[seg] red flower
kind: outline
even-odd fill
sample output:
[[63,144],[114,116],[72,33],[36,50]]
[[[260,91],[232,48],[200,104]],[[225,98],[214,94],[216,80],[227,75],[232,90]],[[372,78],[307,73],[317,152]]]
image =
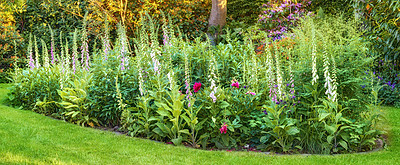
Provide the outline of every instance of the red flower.
[[221,133],[222,135],[222,133],[226,134],[227,132],[227,126],[225,122],[220,129],[219,129]]
[[199,91],[201,87],[201,83],[195,82],[194,87],[193,85],[194,91],[195,93]]
[[239,88],[239,83],[237,82],[235,82],[230,85],[237,88]]

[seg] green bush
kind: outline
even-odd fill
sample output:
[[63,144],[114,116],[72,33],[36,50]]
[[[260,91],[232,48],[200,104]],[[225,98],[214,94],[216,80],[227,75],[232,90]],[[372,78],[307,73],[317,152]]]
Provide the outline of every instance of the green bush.
[[257,22],[259,13],[261,13],[261,6],[265,3],[269,1],[270,0],[228,0],[227,9],[227,16],[230,21],[243,22],[247,24],[253,24]]
[[90,108],[94,116],[103,124],[112,126],[119,125],[122,109],[119,107],[116,90],[115,79],[118,75],[119,86],[122,96],[124,99],[124,103],[128,104],[128,106],[135,106],[135,100],[138,95],[137,73],[134,66],[122,72],[120,69],[121,61],[116,57],[120,54],[116,49],[108,54],[108,59],[104,61],[104,56],[99,54],[100,55],[95,56],[92,65],[92,70],[93,76],[92,81],[88,90],[88,98],[90,101]]
[[354,3],[354,10],[357,10],[362,17],[358,18],[364,22],[365,34],[364,33],[365,39],[372,43],[370,54],[377,57],[374,66],[371,68],[379,79],[382,85],[387,85],[379,91],[384,104],[399,106],[400,92],[398,89],[400,80],[400,62],[399,57],[400,53],[399,51],[400,37],[399,30],[400,24],[398,23],[398,19],[400,3],[397,1],[368,1],[366,2],[360,2]]

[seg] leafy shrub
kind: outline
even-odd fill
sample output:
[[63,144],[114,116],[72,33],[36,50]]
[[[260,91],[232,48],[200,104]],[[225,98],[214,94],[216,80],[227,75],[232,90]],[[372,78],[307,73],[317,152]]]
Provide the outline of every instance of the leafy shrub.
[[135,99],[138,94],[138,85],[134,82],[137,82],[137,78],[135,76],[137,72],[136,72],[134,67],[132,67],[123,72],[120,71],[120,67],[121,63],[118,57],[119,53],[117,50],[113,50],[108,53],[107,60],[104,60],[104,56],[100,54],[94,57],[94,60],[92,64],[92,71],[93,75],[92,82],[88,90],[88,98],[90,101],[90,108],[93,114],[99,121],[105,125],[119,125],[120,116],[122,112],[122,108],[119,108],[117,97],[115,82],[115,79],[118,75],[119,86],[124,102],[131,106],[135,105]]
[[400,106],[399,100],[400,94],[398,89],[400,68],[399,67],[399,46],[400,42],[399,29],[400,24],[397,21],[398,10],[400,3],[396,1],[368,1],[366,2],[358,1],[353,2],[354,9],[358,12],[358,18],[364,22],[365,33],[364,35],[367,40],[372,43],[370,52],[371,56],[377,56],[374,66],[371,68],[381,81],[380,81],[382,85],[388,85],[380,90],[380,95],[384,104]]
[[[60,82],[59,84],[60,76],[60,67],[54,67],[52,68],[41,68],[34,71],[32,70],[23,70],[17,73],[14,78],[14,85],[10,97],[10,103],[16,106],[20,106],[26,109],[35,109],[41,113],[51,115],[58,112],[57,108],[54,102],[56,101],[60,101],[60,97],[57,92],[57,90],[60,90]],[[38,101],[48,102],[55,101],[49,104],[46,110],[44,110],[41,104],[37,104]]]
[[354,2],[358,2],[360,1],[344,0],[327,1],[325,0],[314,0],[310,1],[312,2],[308,8],[308,10],[313,11],[317,11],[321,9],[323,10],[325,14],[330,15],[334,15],[341,14],[345,17],[347,18],[351,18],[354,17]]
[[256,21],[258,16],[261,11],[260,5],[261,7],[264,2],[265,4],[265,0],[229,0],[227,6],[227,18],[232,20],[230,21],[243,22],[247,24],[254,24]]
[[[21,64],[13,62],[17,59],[21,59],[21,55],[24,50],[23,47],[25,46],[20,35],[15,26],[15,20],[13,16],[13,8],[18,10],[20,8],[16,7],[21,3],[19,2],[14,2],[14,3],[7,1],[2,1],[0,4],[0,58],[1,56],[0,63],[0,82],[5,83],[10,82],[10,77],[8,73],[11,72],[14,67],[13,64]],[[18,57],[17,54],[21,54]]]

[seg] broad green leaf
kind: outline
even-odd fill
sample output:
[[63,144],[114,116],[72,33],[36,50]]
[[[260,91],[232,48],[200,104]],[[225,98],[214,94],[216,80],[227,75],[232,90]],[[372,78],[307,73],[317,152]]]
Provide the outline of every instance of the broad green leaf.
[[300,132],[297,128],[298,127],[291,127],[285,132],[289,135],[294,135]]
[[319,113],[319,121],[321,121],[325,119],[325,118],[331,114],[332,113]]
[[327,141],[329,144],[333,144],[332,143],[334,136],[333,135],[329,135],[328,137],[327,135]]
[[191,135],[188,129],[186,129],[178,131],[179,133],[183,133],[189,135]]
[[173,145],[181,145],[182,143],[182,138],[180,135],[180,137],[173,139],[170,140],[175,144]]
[[348,147],[347,142],[346,142],[342,140],[338,143],[341,145],[341,146],[347,150],[348,150]]
[[219,108],[223,109],[228,107],[230,104],[228,102],[224,101],[222,101],[219,106]]
[[325,130],[331,135],[333,135],[336,131],[336,127],[332,126],[326,124],[325,126]]

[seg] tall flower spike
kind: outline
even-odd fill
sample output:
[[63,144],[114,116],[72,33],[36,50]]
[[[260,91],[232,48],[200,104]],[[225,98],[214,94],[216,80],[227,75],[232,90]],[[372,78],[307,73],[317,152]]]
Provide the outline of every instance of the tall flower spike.
[[60,60],[59,62],[61,63],[62,73],[66,72],[65,71],[64,64],[65,66],[64,57],[64,46],[62,42],[62,30],[60,33],[60,51],[61,49],[60,54]]
[[89,68],[89,59],[90,61],[88,44],[87,31],[87,12],[84,17],[83,25],[82,30],[82,40],[81,53],[81,60],[82,68],[85,68],[88,72]]
[[211,88],[210,96],[214,103],[216,102],[217,98],[218,97],[214,95],[217,93],[218,88],[216,84],[216,81],[215,81],[217,78],[215,71],[216,71],[216,62],[214,57],[212,53],[213,52],[210,52],[211,56],[210,55],[209,65],[210,73],[208,77],[209,77],[209,81],[211,82],[210,90]]
[[128,65],[129,60],[127,58],[127,54],[129,53],[128,46],[128,40],[126,34],[125,28],[120,22],[118,25],[118,43],[120,50],[120,55],[118,57],[121,61],[121,70],[125,70]]
[[[255,51],[251,51],[252,57],[252,66],[251,73],[252,71],[251,76],[251,82],[252,88],[258,89],[258,68],[256,55]],[[252,44],[247,44],[252,47],[253,47]],[[252,49],[251,47],[250,50]]]
[[170,87],[169,88],[172,92],[173,89],[173,85],[175,84],[174,79],[174,74],[173,70],[170,70],[170,71],[167,75],[169,82]]
[[141,49],[143,48],[143,44],[141,43],[140,43],[136,46],[135,44],[135,52],[137,56],[136,57],[137,61],[136,59],[137,64],[136,62],[137,71],[138,69],[139,73],[138,72],[139,87],[140,95],[143,96],[144,96],[145,91],[144,86],[145,86],[144,81],[143,73],[145,72],[142,68],[142,61],[143,51]]
[[54,49],[55,45],[54,44],[54,34],[52,29],[50,25],[49,25],[51,37],[51,47],[50,51],[51,57],[51,64],[53,65],[55,64]]
[[189,62],[188,55],[186,49],[186,45],[184,45],[183,53],[184,53],[185,69],[185,82],[186,88],[185,86],[186,92],[186,100],[187,98],[189,105],[188,103],[189,108],[191,106],[190,103],[191,98],[192,94],[190,88],[190,77]]
[[293,62],[291,56],[291,49],[289,49],[288,54],[289,60],[288,58],[289,62],[289,71],[290,77],[288,85],[290,89],[289,94],[290,92],[290,97],[293,98],[295,92],[294,87],[294,77],[292,68]]
[[336,74],[337,76],[337,71],[335,59],[333,55],[331,53],[332,66],[332,101],[335,102],[337,101],[337,78]]
[[326,92],[325,93],[327,96],[329,100],[333,101],[332,94],[333,94],[332,91],[332,82],[330,77],[329,68],[329,64],[330,66],[327,50],[325,44],[324,45],[323,57],[324,63],[323,65],[324,69],[324,74],[325,82],[324,87],[326,88]]
[[279,52],[276,48],[277,47],[273,47],[275,48],[275,55],[276,68],[277,84],[277,90],[278,96],[277,96],[279,100],[283,95],[285,93],[283,92],[284,90],[282,74],[280,65],[280,61],[279,56],[280,58],[280,53],[277,52]]
[[49,63],[48,51],[47,46],[44,40],[42,39],[41,38],[42,52],[42,56],[45,69],[46,68],[48,68],[50,64]]
[[75,29],[73,36],[73,42],[72,57],[72,66],[73,72],[75,75],[76,69],[76,64],[78,52],[77,43],[77,29]]
[[33,57],[32,46],[32,34],[30,34],[29,39],[28,49],[29,59],[29,66],[32,71],[35,67],[34,62],[32,55]]
[[312,54],[311,52],[312,56],[312,84],[313,86],[316,82],[317,84],[318,77],[319,79],[317,72],[317,60],[316,53],[317,53],[315,41],[315,29],[313,25],[312,27],[312,39],[311,37],[312,43]]
[[35,51],[35,63],[36,61],[35,67],[38,68],[40,67],[40,63],[39,60],[40,56],[37,44],[37,40],[35,35],[34,37]]
[[109,29],[108,25],[109,23],[107,18],[107,14],[106,13],[104,24],[105,24],[104,29],[103,44],[103,51],[104,59],[107,60],[108,58],[107,56],[109,52],[111,49],[109,37]]
[[271,49],[270,51],[269,46],[266,46],[266,52],[267,56],[266,63],[267,68],[266,71],[266,75],[269,87],[269,97],[272,98],[273,91],[274,87],[273,89],[274,79],[274,74],[275,76],[273,69],[274,68],[272,55],[271,53]]
[[70,57],[68,49],[69,49],[69,44],[67,39],[66,38],[65,53],[65,57],[64,62],[65,60],[65,67],[67,72],[67,76],[68,75],[70,67]]

